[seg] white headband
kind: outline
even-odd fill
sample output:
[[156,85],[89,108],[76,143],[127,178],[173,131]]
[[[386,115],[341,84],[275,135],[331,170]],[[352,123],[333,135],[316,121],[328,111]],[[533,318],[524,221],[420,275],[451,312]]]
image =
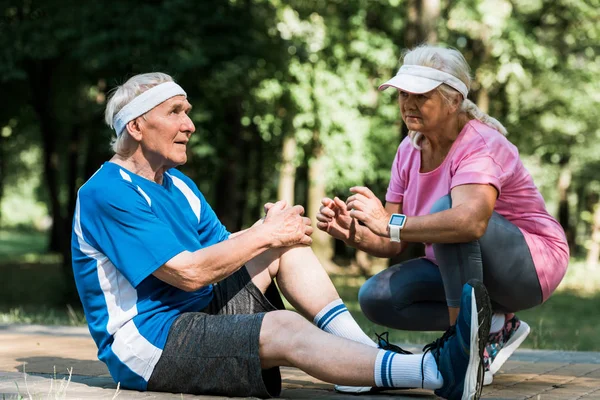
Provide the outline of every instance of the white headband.
[[144,114],[170,98],[178,95],[182,95],[187,97],[186,93],[179,85],[174,82],[166,82],[150,88],[136,97],[127,104],[118,112],[114,118],[113,123],[117,136],[120,136],[127,123]]
[[464,99],[466,99],[469,91],[466,85],[458,78],[450,74],[431,67],[416,65],[403,65],[399,70],[396,76],[380,86],[378,90],[384,90],[390,86],[412,93],[425,93],[430,91],[443,84],[445,84],[455,89],[462,94]]

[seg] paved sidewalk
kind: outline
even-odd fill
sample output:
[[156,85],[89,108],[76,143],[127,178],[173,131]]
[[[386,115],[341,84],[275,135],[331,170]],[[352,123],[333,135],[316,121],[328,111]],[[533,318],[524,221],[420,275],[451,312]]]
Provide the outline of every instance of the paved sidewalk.
[[[48,398],[59,399],[127,399],[181,399],[194,398],[199,396],[119,390],[108,374],[106,367],[96,359],[96,348],[86,328],[6,325],[0,325],[0,396],[4,399],[44,399]],[[484,388],[483,399],[600,399],[600,353],[519,350],[504,366],[496,376],[493,385]],[[333,385],[319,381],[294,368],[282,368],[283,386],[282,398],[299,399],[317,398],[324,399],[414,399],[435,398],[432,392],[421,390],[387,391],[380,394],[357,396],[336,394],[333,390]],[[67,371],[72,368],[70,380]],[[222,398],[204,396],[213,399]]]

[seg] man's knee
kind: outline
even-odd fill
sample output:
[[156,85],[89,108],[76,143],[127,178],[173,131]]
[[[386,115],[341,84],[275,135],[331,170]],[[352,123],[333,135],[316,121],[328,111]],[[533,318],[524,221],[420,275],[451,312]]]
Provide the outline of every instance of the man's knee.
[[263,322],[261,329],[261,342],[264,336],[264,341],[278,342],[282,340],[288,341],[292,338],[293,334],[300,331],[308,325],[311,325],[308,321],[296,312],[285,310],[279,310],[266,313]]
[[261,360],[261,364],[263,368],[270,368],[275,366],[290,365],[290,361],[292,357],[290,352],[302,352],[301,340],[298,340],[298,336],[307,328],[311,326],[309,322],[296,312],[281,310],[266,313],[262,323],[259,340],[259,353]]
[[452,208],[452,200],[450,195],[449,194],[442,197],[435,202],[432,207],[430,211],[430,215],[431,214],[447,210],[451,208]]

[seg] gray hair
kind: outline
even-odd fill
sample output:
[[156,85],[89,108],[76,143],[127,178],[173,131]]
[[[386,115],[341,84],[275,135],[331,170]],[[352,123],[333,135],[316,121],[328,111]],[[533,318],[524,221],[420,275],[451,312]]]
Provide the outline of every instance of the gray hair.
[[[105,112],[105,123],[112,129],[114,129],[114,118],[119,111],[127,104],[140,94],[160,84],[173,81],[172,77],[164,73],[156,72],[139,74],[132,77],[123,84],[111,90]],[[117,154],[124,156],[129,155],[135,148],[135,143],[125,128],[122,133],[116,137],[112,139],[111,144],[112,151]]]
[[[470,89],[472,79],[470,75],[470,68],[467,62],[461,53],[457,49],[445,48],[428,45],[421,45],[411,50],[405,51],[402,56],[403,64],[410,65],[419,65],[434,68],[452,75],[459,79]],[[507,134],[507,130],[499,121],[480,110],[475,103],[464,97],[459,112],[463,112],[473,119],[476,119],[505,135]],[[457,90],[445,84],[441,84],[437,89],[447,103],[451,104],[452,100],[457,96],[462,96]],[[423,136],[420,132],[413,131],[409,131],[409,136],[414,147],[420,150],[419,143]]]

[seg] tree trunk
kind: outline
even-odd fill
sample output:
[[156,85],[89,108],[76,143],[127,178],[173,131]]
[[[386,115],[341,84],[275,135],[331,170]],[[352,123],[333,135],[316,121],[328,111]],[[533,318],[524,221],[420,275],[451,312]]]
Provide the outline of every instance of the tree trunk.
[[52,224],[49,250],[59,252],[68,258],[69,248],[68,244],[70,235],[64,230],[65,223],[59,198],[59,153],[57,144],[59,139],[57,124],[52,109],[52,90],[51,85],[53,72],[56,66],[54,60],[45,60],[34,63],[30,62],[28,71],[33,108],[38,119],[42,141],[44,178],[49,196],[49,209],[53,224]]
[[441,10],[440,0],[407,0],[407,25],[404,37],[404,48],[413,48],[421,43],[436,44],[438,39],[437,30],[437,25],[440,18]]
[[587,266],[593,269],[597,268],[600,255],[600,201],[594,206],[594,214],[592,226],[591,239],[591,243],[588,250],[586,261]]
[[[248,202],[248,193],[251,169],[246,167],[247,168],[240,168],[237,172],[240,178],[240,183],[238,188],[236,188],[238,193],[236,206],[237,212],[235,228],[237,232],[244,227],[244,218],[246,215],[246,210]],[[255,151],[248,140],[241,139],[240,144],[242,148],[240,156],[241,158],[240,166],[250,166],[251,156],[254,151]]]
[[241,107],[241,100],[238,96],[229,100],[229,102],[226,106],[225,117],[229,124],[230,130],[227,134],[229,139],[227,142],[229,145],[224,153],[224,164],[221,169],[221,172],[216,185],[215,212],[221,221],[229,231],[233,232],[237,231],[242,227],[238,226],[238,214],[240,210],[237,209],[238,199],[238,181],[239,169],[244,166],[239,165],[240,155],[239,145],[241,141],[242,128],[241,121],[242,112]]
[[257,197],[257,201],[256,208],[253,216],[257,219],[264,215],[264,204],[266,201],[263,197],[264,183],[265,179],[264,164],[264,152],[265,143],[260,136],[256,131],[256,146],[255,144],[256,152],[256,158],[254,164],[254,175],[255,187],[254,191]]
[[[31,101],[38,120],[42,140],[44,180],[49,194],[49,208],[52,224],[49,251],[59,252],[62,257],[62,266],[66,287],[63,296],[65,304],[80,305],[72,273],[70,244],[71,232],[71,223],[68,216],[72,211],[64,212],[64,207],[59,198],[61,181],[60,180],[60,149],[59,142],[60,138],[58,124],[54,115],[53,102],[52,78],[57,64],[56,60],[46,60],[29,63],[27,71],[30,85]],[[69,167],[73,168],[75,175],[77,170],[77,160],[73,161],[73,149],[69,149]],[[69,176],[72,181],[68,185],[69,190],[74,190],[75,182],[75,176]],[[73,194],[69,192],[68,197],[69,206],[74,204]],[[71,133],[76,136],[76,131]]]
[[478,92],[477,99],[477,106],[478,106],[480,110],[487,114],[489,113],[489,93],[486,87],[481,86]]
[[[308,180],[309,178],[308,197],[308,205],[307,216],[314,219],[321,205],[321,199],[326,196],[326,189],[325,170],[324,166],[325,156],[320,142],[316,147],[313,153],[313,159],[309,162]],[[319,259],[324,260],[330,260],[333,255],[333,239],[326,233],[316,228],[312,235],[313,242],[312,246],[313,250]],[[316,142],[318,143],[318,137]]]
[[565,233],[571,252],[573,252],[575,245],[575,234],[570,221],[570,212],[568,195],[572,179],[572,172],[570,168],[568,158],[566,158],[560,163],[561,167],[560,176],[558,182],[558,187],[557,187],[559,196],[558,213],[558,221],[561,225]]
[[406,8],[407,12],[407,25],[405,30],[404,39],[404,43],[403,47],[409,49],[414,47],[422,41],[421,32],[419,25],[419,16],[420,0],[408,0]]
[[6,174],[6,168],[7,162],[4,148],[5,148],[7,140],[2,134],[2,132],[0,129],[0,227],[2,227],[2,210],[1,206],[4,192],[4,181]]
[[296,150],[296,140],[293,134],[290,134],[285,137],[283,141],[282,154],[282,159],[280,171],[277,200],[286,200],[291,206],[295,201],[294,192],[296,168],[295,164]]
[[441,9],[440,4],[440,0],[420,0],[420,11],[419,15],[421,32],[421,40],[425,41],[429,44],[434,44],[438,42],[437,28],[437,24],[439,20]]

